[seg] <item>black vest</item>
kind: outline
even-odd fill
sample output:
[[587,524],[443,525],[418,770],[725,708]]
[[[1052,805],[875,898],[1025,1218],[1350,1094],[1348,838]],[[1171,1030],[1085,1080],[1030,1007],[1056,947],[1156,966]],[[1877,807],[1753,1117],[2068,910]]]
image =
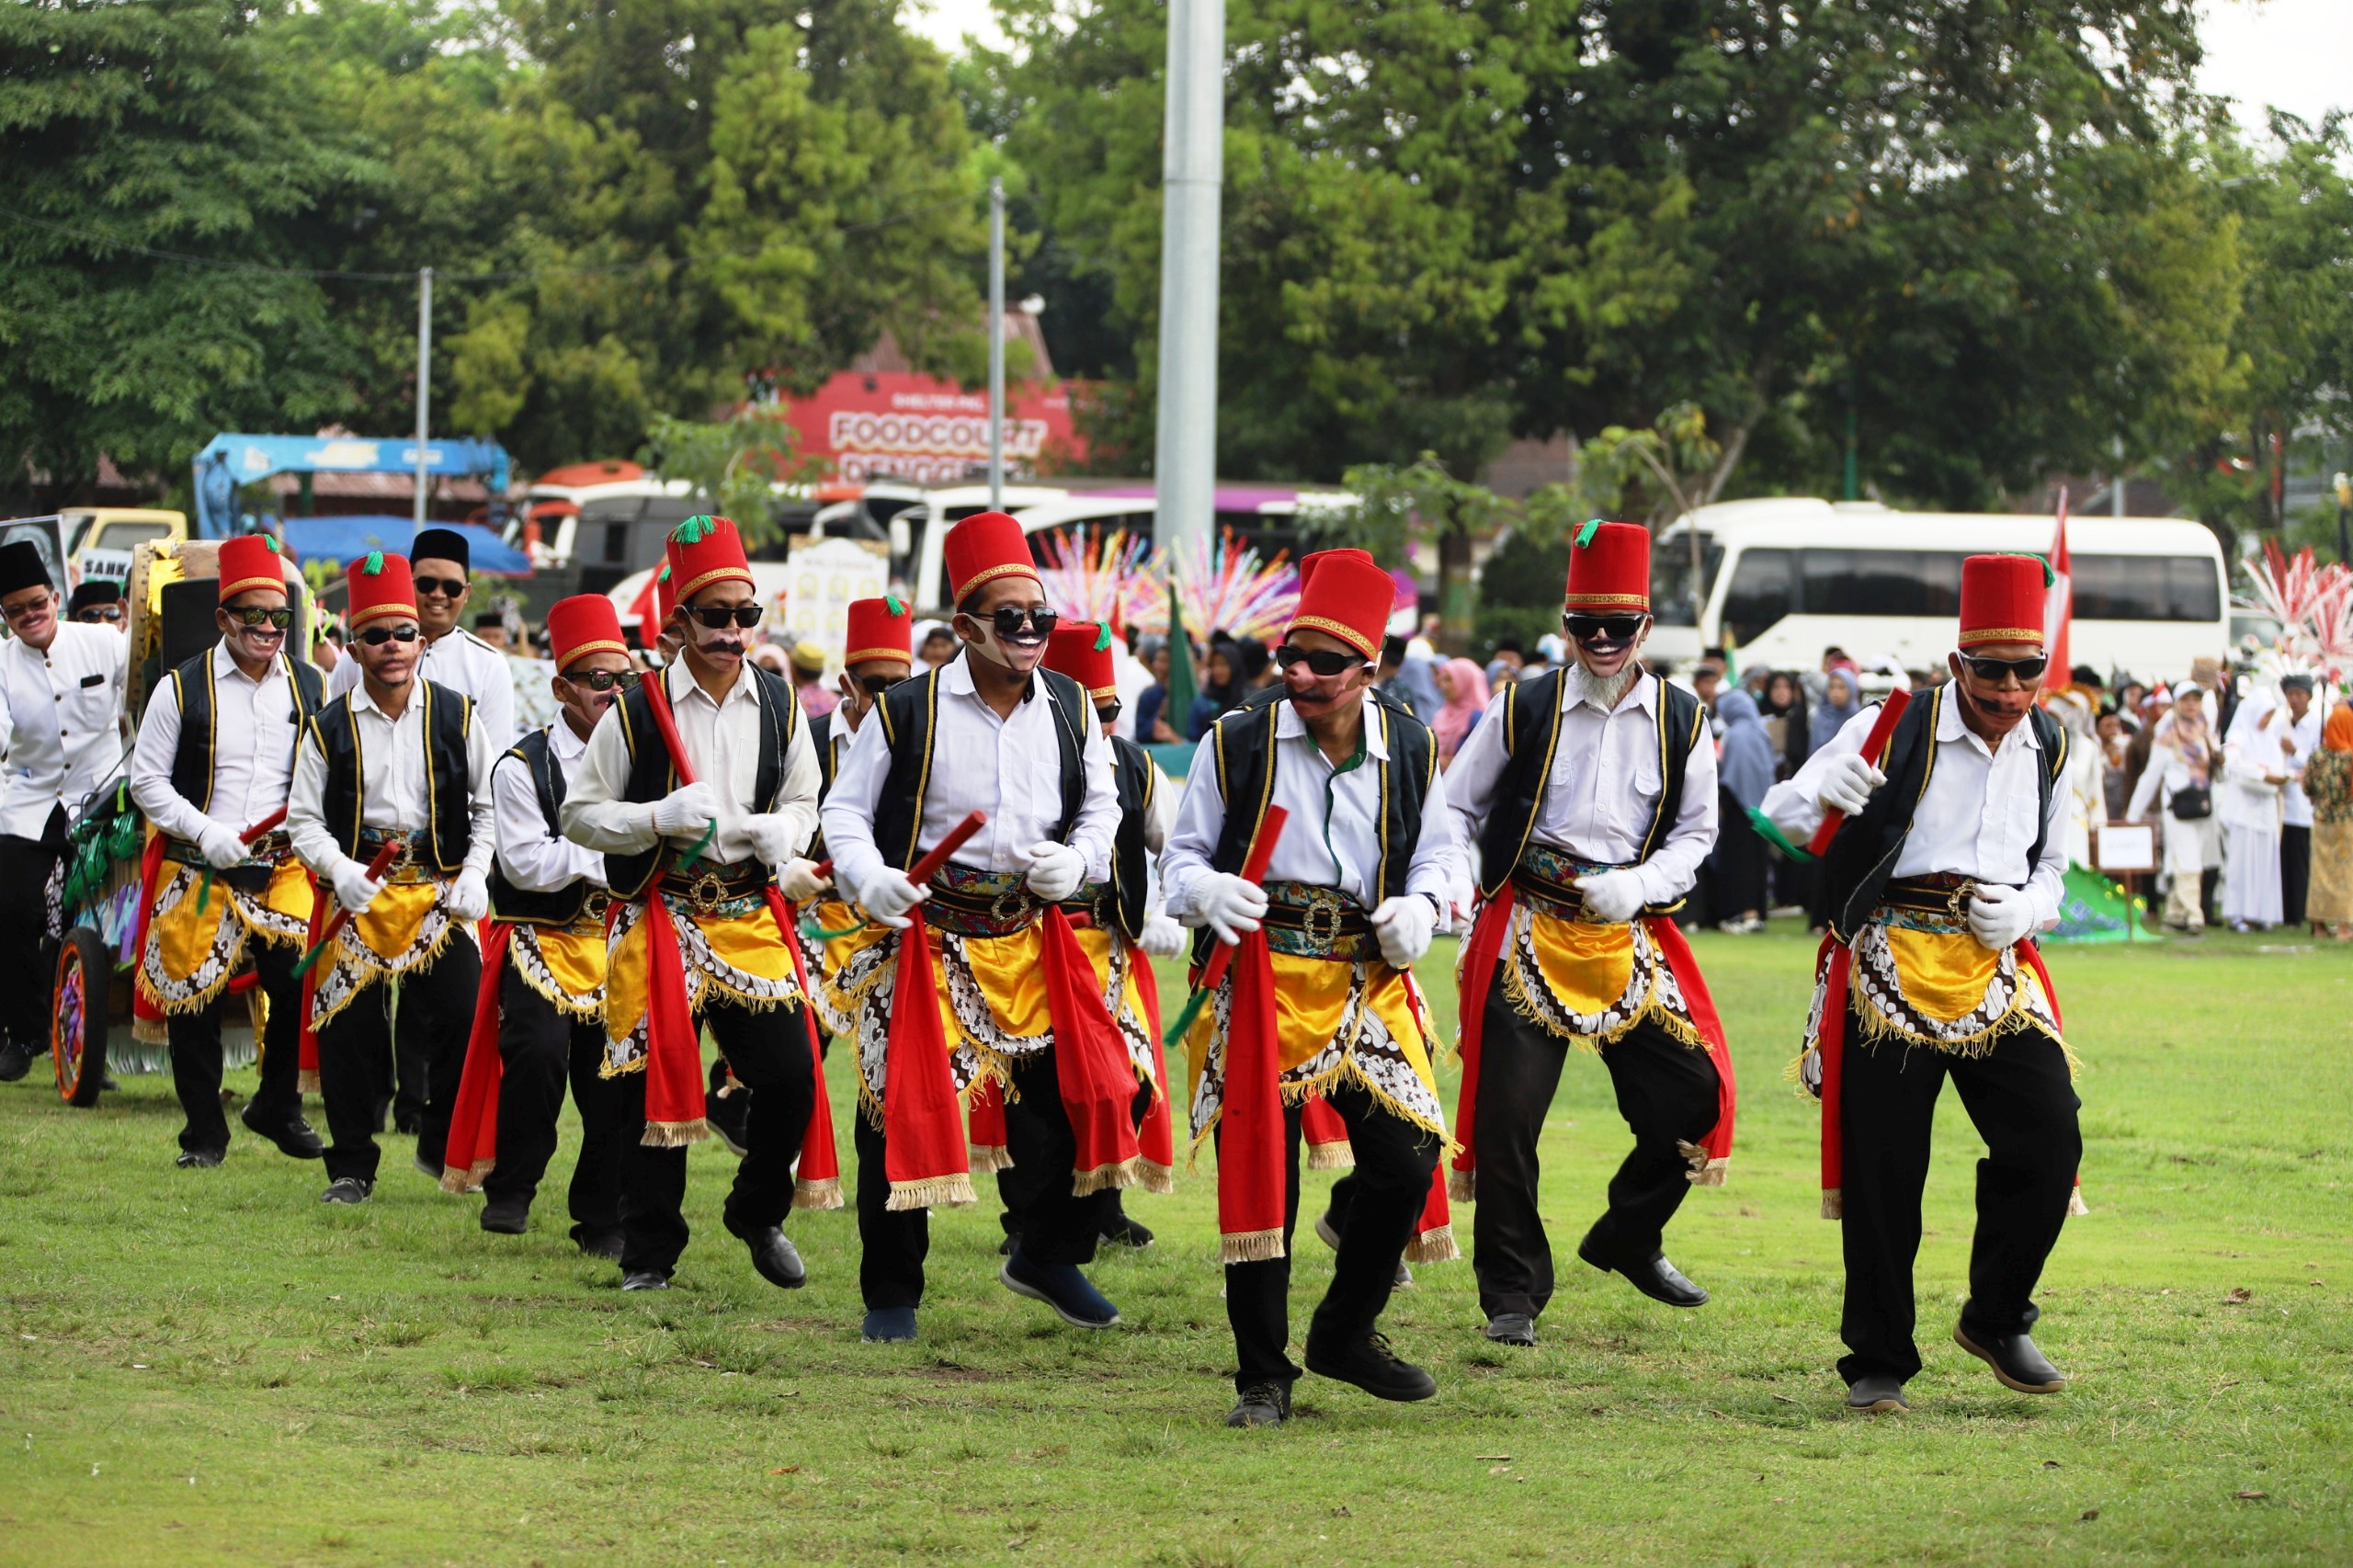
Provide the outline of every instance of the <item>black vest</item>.
[[[208,649],[174,669],[169,676],[180,710],[180,729],[169,780],[175,792],[209,814],[213,779],[216,739],[213,649]],[[324,677],[314,665],[295,661],[282,652],[277,657],[286,667],[291,688],[295,743],[324,702]]]
[[[753,813],[772,812],[784,783],[789,746],[801,716],[789,684],[769,671],[747,663],[743,667],[745,676],[753,680],[759,707],[759,749],[755,776]],[[652,712],[651,702],[642,684],[630,690],[615,704],[631,762],[624,799],[640,804],[657,801],[678,787],[675,768]],[[633,897],[650,882],[665,846],[658,844],[637,856],[608,855],[608,888],[615,897]],[[648,679],[666,680],[666,670],[654,672]],[[725,781],[704,780],[722,789]]]
[[[941,665],[888,688],[877,701],[869,717],[881,723],[892,759],[874,814],[874,842],[885,862],[905,871],[919,858],[923,806],[934,766],[953,766],[952,759],[935,758],[933,744],[937,722]],[[1042,693],[1053,714],[1059,764],[1063,812],[1053,837],[1066,844],[1083,807],[1086,789],[1083,756],[1085,726],[1098,722],[1085,691],[1071,677],[1041,667],[1034,672],[1030,701]]]
[[[494,857],[488,881],[492,916],[503,922],[555,926],[569,926],[585,911],[593,886],[584,878],[554,892],[529,892],[517,887],[505,876]],[[566,782],[551,749],[549,730],[543,729],[526,735],[506,755],[519,759],[530,773],[537,800],[551,836],[563,837],[558,818],[566,792]]]
[[[1550,781],[1562,723],[1563,668],[1505,687],[1500,700],[1489,707],[1481,723],[1503,723],[1507,759],[1497,784],[1495,801],[1480,835],[1483,895],[1493,896],[1513,873],[1532,835]],[[1663,786],[1641,846],[1640,859],[1647,860],[1662,846],[1677,816],[1691,750],[1710,741],[1704,708],[1695,694],[1660,679],[1657,730]],[[1647,908],[1645,913],[1662,915],[1682,906],[1683,899]]]
[[1120,926],[1131,940],[1140,939],[1145,919],[1148,877],[1145,828],[1156,790],[1156,770],[1148,754],[1134,742],[1117,736],[1112,738],[1116,788],[1120,812],[1111,861],[1111,887]]
[[[835,762],[831,734],[832,712],[810,717],[808,722],[811,742],[815,750],[820,776],[819,801],[821,804],[829,793],[835,775]],[[813,861],[823,861],[829,858],[821,826],[805,853],[807,858]]]
[[[1947,682],[1916,696],[1896,724],[1883,758],[1873,759],[1887,777],[1887,783],[1875,790],[1863,811],[1842,823],[1822,859],[1831,926],[1836,939],[1849,943],[1879,901],[1907,839],[1917,803],[1925,795],[1934,769],[1938,721],[1952,689]],[[2036,706],[2027,715],[2041,754],[2036,835],[2027,856],[2029,876],[2043,850],[2052,790],[2066,764],[2067,733],[2048,712]]]
[[[473,707],[472,700],[451,688],[420,680],[410,700],[423,705],[423,724],[426,753],[426,791],[433,868],[448,873],[460,870],[471,844],[470,778],[467,741]],[[362,758],[350,693],[322,707],[309,727],[326,762],[323,814],[347,857],[365,860],[360,852]]]

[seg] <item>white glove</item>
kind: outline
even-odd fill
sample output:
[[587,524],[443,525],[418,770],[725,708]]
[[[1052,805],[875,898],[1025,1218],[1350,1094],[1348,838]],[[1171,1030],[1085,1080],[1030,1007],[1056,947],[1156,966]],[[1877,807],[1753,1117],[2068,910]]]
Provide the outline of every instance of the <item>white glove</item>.
[[674,790],[654,804],[654,824],[657,831],[665,836],[700,831],[719,816],[719,805],[715,793],[708,784],[697,782]]
[[1982,946],[1995,952],[2007,948],[2029,933],[2035,920],[2022,891],[1999,884],[1979,884],[1969,902],[1968,919],[1971,932]]
[[452,915],[461,920],[472,921],[482,919],[489,911],[489,897],[484,873],[470,869],[460,871],[452,884],[449,897],[449,908]]
[[1872,790],[1887,782],[1885,775],[1858,753],[1843,753],[1834,756],[1825,770],[1817,792],[1817,803],[1825,811],[1836,810],[1851,816],[1864,810]]
[[1030,860],[1026,881],[1029,890],[1044,902],[1058,902],[1074,895],[1084,883],[1086,868],[1083,854],[1072,846],[1046,840],[1030,847]]
[[1430,900],[1415,893],[1383,900],[1373,911],[1370,922],[1377,935],[1384,960],[1394,969],[1407,970],[1429,950],[1438,913]]
[[1193,890],[1192,902],[1199,923],[1213,930],[1219,940],[1229,946],[1237,946],[1243,935],[1257,929],[1267,911],[1268,900],[1263,890],[1242,877],[1227,873],[1212,873],[1202,878]]
[[1585,911],[1601,923],[1616,923],[1631,920],[1647,902],[1638,874],[1629,868],[1577,877],[1572,884],[1582,893]]
[[858,901],[866,915],[881,925],[892,929],[905,929],[912,924],[907,912],[927,897],[928,889],[914,883],[902,872],[886,867],[880,870],[872,882],[858,889]]
[[198,845],[207,862],[214,869],[224,869],[237,865],[246,859],[248,852],[239,835],[233,830],[215,824],[207,825],[201,832]]
[[796,858],[779,867],[779,889],[787,900],[797,904],[804,904],[820,898],[834,886],[832,879],[818,874],[816,863],[804,858]]
[[759,858],[772,866],[782,867],[789,863],[808,864],[794,859],[804,844],[792,841],[798,829],[780,813],[756,813],[744,818],[743,828]]
[[363,863],[344,858],[335,866],[330,879],[337,903],[344,909],[356,915],[366,910],[383,885],[381,881],[370,879]]
[[1182,926],[1165,915],[1154,915],[1148,916],[1136,944],[1149,956],[1154,958],[1175,958],[1185,952],[1189,942]]

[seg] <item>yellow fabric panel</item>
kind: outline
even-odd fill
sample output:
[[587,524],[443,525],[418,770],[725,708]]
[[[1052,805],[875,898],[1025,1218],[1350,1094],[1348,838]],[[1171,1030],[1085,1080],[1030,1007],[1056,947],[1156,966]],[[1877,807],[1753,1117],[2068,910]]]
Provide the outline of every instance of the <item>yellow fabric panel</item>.
[[381,888],[365,911],[354,915],[338,939],[347,948],[364,947],[389,963],[409,953],[417,944],[425,920],[434,908],[441,887],[431,881],[411,883],[392,883]]
[[811,907],[809,914],[821,931],[842,931],[857,926],[849,935],[827,939],[823,945],[825,976],[812,976],[813,983],[821,983],[837,974],[857,953],[892,936],[890,928],[870,921],[860,926],[860,916],[840,900],[828,897]]
[[605,999],[605,1018],[608,1040],[622,1040],[631,1037],[644,1018],[648,1006],[647,923],[642,918],[628,927],[608,952]]
[[[1352,984],[1352,964],[1301,955],[1270,954],[1276,988],[1279,1066],[1290,1073],[1324,1050],[1339,1032]],[[1382,962],[1367,964],[1367,1006],[1395,1040],[1418,1077],[1435,1086],[1427,1040],[1404,975]]]
[[1632,972],[1633,937],[1631,925],[1574,922],[1540,915],[1530,923],[1530,938],[1541,974],[1553,995],[1567,1010],[1587,1015],[1602,1012],[1623,997]]
[[763,906],[747,915],[725,919],[694,919],[717,959],[759,979],[772,981],[790,979],[794,973],[791,953],[770,909]]
[[606,983],[607,946],[603,935],[542,927],[536,932],[538,949],[550,972],[561,989],[576,997],[590,997]]
[[[1891,926],[1883,929],[1902,985],[1904,999],[1926,1017],[1946,1023],[1956,1021],[1984,1005],[2001,955],[1984,947],[1968,933],[1922,931]],[[2030,974],[2030,965],[2019,965],[2021,982]]]
[[[965,960],[987,1001],[995,1025],[1009,1037],[1049,1035],[1052,1028],[1042,960],[1043,937],[1041,926],[1035,923],[1003,937],[962,938]],[[943,1022],[951,1041],[962,1034],[942,986]],[[941,938],[935,930],[930,936],[936,950]],[[935,974],[942,960],[935,949]]]
[[210,955],[222,921],[232,917],[228,890],[216,882],[203,914],[196,913],[199,896],[194,887],[152,917],[151,933],[160,957],[163,977],[170,983],[185,982],[204,965]]
[[290,856],[278,865],[264,891],[260,902],[267,908],[297,921],[307,923],[313,915],[315,897],[312,884],[301,863]]

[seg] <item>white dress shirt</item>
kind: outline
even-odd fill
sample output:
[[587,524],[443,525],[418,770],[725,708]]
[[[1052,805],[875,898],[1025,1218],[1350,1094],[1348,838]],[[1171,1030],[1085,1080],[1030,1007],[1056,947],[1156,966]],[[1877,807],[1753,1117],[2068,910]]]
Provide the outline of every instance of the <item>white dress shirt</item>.
[[[363,685],[347,695],[358,740],[362,826],[416,835],[430,831],[423,692],[413,684],[409,699],[399,719],[388,718]],[[328,763],[315,737],[307,732],[297,751],[286,825],[295,855],[324,881],[346,858],[335,825],[325,821],[324,804]],[[490,780],[499,751],[477,722],[469,724],[466,743],[469,782],[470,840],[462,869],[486,874],[495,850],[495,818]]]
[[[1948,691],[1939,706],[1932,769],[1925,794],[1913,811],[1911,830],[1891,874],[1898,879],[1943,872],[2021,887],[2038,928],[2056,923],[2066,868],[2068,793],[2063,779],[2052,790],[2049,810],[2040,826],[2044,838],[2040,857],[2029,867],[2027,859],[2038,829],[2039,769],[2045,765],[2030,720],[2021,720],[1993,750],[1962,722],[1958,694]],[[1824,815],[1817,799],[1823,776],[1834,756],[1859,753],[1881,705],[1875,702],[1858,712],[1789,779],[1768,791],[1762,811],[1794,844],[1806,843]],[[1924,689],[1914,700],[1931,700],[1931,692]]]
[[[1363,699],[1366,760],[1345,772],[1327,760],[1295,707],[1286,699],[1277,705],[1269,804],[1286,808],[1290,818],[1268,863],[1267,879],[1339,888],[1370,911],[1380,904],[1381,792],[1379,763],[1389,760],[1381,709],[1369,692]],[[1205,744],[1192,768],[1160,865],[1169,914],[1182,922],[1197,917],[1192,891],[1210,873],[1227,808],[1211,750]],[[1458,869],[1457,827],[1449,804],[1448,774],[1434,773],[1422,810],[1419,841],[1413,846],[1404,892],[1429,894],[1444,906]]]
[[[500,756],[493,767],[492,782],[496,827],[497,866],[506,881],[524,892],[559,892],[584,879],[598,888],[606,886],[604,856],[550,832],[529,766],[512,751]],[[567,718],[561,716],[548,728],[550,759],[558,776],[565,781],[567,794],[587,744],[574,731]]]
[[[460,627],[427,642],[415,665],[415,679],[430,681],[472,698],[475,703],[474,725],[486,735],[496,756],[520,737],[516,720],[515,676],[506,654]],[[347,653],[330,674],[327,687],[330,698],[351,690],[359,685],[362,670],[357,656]]]
[[[719,829],[707,853],[720,861],[737,862],[758,858],[744,823],[755,812],[761,726],[756,681],[748,665],[739,666],[735,680],[718,701],[704,691],[681,657],[646,679],[662,679],[694,779],[710,785],[720,802]],[[561,815],[565,836],[578,846],[602,853],[637,856],[654,848],[661,836],[654,824],[655,802],[631,802],[626,797],[631,758],[617,700],[600,721],[573,772]],[[795,725],[787,750],[775,814],[787,819],[793,855],[806,847],[816,828],[820,771],[805,718]],[[681,852],[695,847],[710,824],[699,822],[670,837]],[[659,733],[639,736],[640,745],[661,746]]]
[[2283,826],[2311,827],[2313,823],[2313,808],[2303,787],[2303,773],[2321,738],[2325,721],[2321,703],[2316,701],[2309,707],[2303,720],[2290,722],[2282,737],[2291,743],[2292,750],[2282,750],[2277,770],[2289,773],[2290,781],[2283,788],[2281,802]]
[[[1643,674],[1613,710],[1601,710],[1573,666],[1562,678],[1561,729],[1531,837],[1582,861],[1620,865],[1635,862],[1665,786],[1657,726],[1663,699],[1657,676]],[[1717,759],[1714,746],[1704,738],[1690,750],[1673,824],[1656,853],[1635,869],[1647,903],[1670,904],[1691,888],[1718,833]],[[1461,746],[1447,772],[1447,790],[1468,861],[1491,811],[1510,757],[1499,710],[1493,705]],[[1521,731],[1544,724],[1547,715],[1530,712],[1520,717]]]
[[297,735],[294,684],[283,656],[272,656],[257,680],[243,673],[223,639],[211,652],[213,756],[209,811],[202,811],[173,788],[172,776],[181,733],[182,707],[177,690],[168,676],[158,682],[141,723],[128,772],[132,798],[153,825],[177,839],[195,845],[208,824],[242,833],[288,802]]
[[[959,864],[996,873],[1026,870],[1033,846],[1055,838],[1063,814],[1057,718],[1041,679],[1036,678],[1009,718],[1001,720],[975,690],[967,650],[938,670],[937,724],[918,834],[918,849],[936,845],[973,809],[986,812],[987,823],[951,857]],[[891,767],[890,743],[880,717],[870,715],[860,724],[838,770],[822,813],[826,844],[845,888],[857,890],[891,867],[873,839],[873,821]],[[1089,705],[1066,717],[1079,724],[1085,784],[1082,805],[1067,843],[1081,853],[1089,881],[1107,881],[1120,815],[1111,749]]]
[[51,812],[62,804],[73,811],[110,776],[121,756],[121,717],[129,640],[111,627],[61,620],[49,648],[38,651],[14,636],[0,643],[0,738],[6,738],[6,789],[0,791],[0,835],[40,839]]

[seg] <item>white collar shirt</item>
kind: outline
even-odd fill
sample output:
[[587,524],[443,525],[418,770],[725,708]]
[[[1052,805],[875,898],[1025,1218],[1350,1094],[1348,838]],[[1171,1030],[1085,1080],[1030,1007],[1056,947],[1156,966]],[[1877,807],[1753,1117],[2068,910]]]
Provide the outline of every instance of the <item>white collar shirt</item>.
[[2324,726],[2323,706],[2316,701],[2308,709],[2303,720],[2290,722],[2284,736],[2291,745],[2282,751],[2279,770],[2288,773],[2290,780],[2283,789],[2281,804],[2283,826],[2311,827],[2313,824],[2313,807],[2303,787],[2303,773],[2319,743]]
[[[499,756],[491,774],[496,831],[497,866],[507,881],[525,892],[554,892],[585,879],[598,888],[605,885],[605,858],[551,831],[541,808],[529,765],[519,754],[511,751]],[[568,788],[587,745],[562,715],[546,730],[551,764]]]
[[[506,654],[460,627],[426,643],[415,667],[415,679],[433,682],[471,698],[475,705],[474,722],[495,750],[503,750],[520,737],[516,723],[516,686],[513,667]],[[356,656],[347,653],[328,676],[328,696],[340,695],[359,687],[363,672]]]
[[[430,829],[424,693],[417,685],[398,719],[384,714],[364,685],[347,694],[359,753],[361,825],[417,835]],[[308,730],[296,754],[286,825],[294,854],[317,875],[329,878],[345,857],[335,827],[324,819],[327,761],[313,732]],[[462,869],[486,875],[495,849],[495,823],[490,780],[498,752],[477,724],[469,722],[466,736],[470,837]]]
[[293,681],[283,654],[270,658],[257,680],[242,671],[224,639],[211,652],[212,763],[209,807],[204,810],[175,790],[172,777],[181,736],[182,707],[177,689],[168,676],[159,681],[141,722],[129,772],[132,799],[153,824],[174,837],[193,845],[208,824],[241,833],[288,802],[297,735]]
[[129,639],[111,628],[62,620],[47,650],[36,650],[14,636],[0,643],[0,736],[6,739],[6,789],[0,792],[0,833],[29,839],[40,839],[51,813],[62,805],[73,811],[110,776],[121,756],[120,726]]

